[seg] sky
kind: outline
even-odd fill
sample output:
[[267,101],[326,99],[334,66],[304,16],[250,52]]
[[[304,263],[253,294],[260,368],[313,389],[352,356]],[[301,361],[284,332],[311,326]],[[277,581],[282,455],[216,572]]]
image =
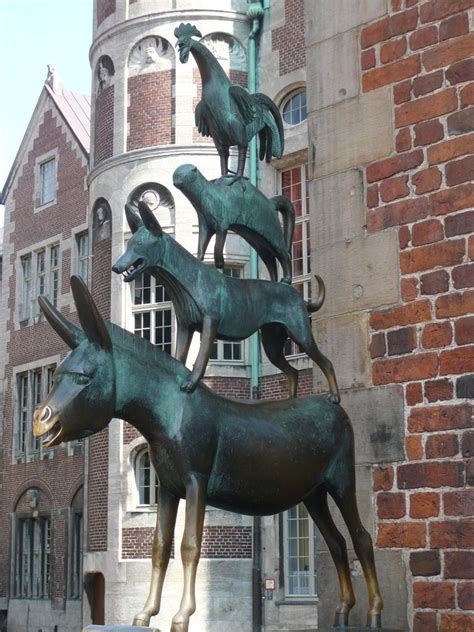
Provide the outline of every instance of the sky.
[[66,89],[86,94],[90,94],[90,68],[88,54],[92,38],[92,20],[93,0],[0,0],[0,39],[2,50],[0,56],[0,190],[2,190],[47,75],[47,65],[52,64],[58,72]]

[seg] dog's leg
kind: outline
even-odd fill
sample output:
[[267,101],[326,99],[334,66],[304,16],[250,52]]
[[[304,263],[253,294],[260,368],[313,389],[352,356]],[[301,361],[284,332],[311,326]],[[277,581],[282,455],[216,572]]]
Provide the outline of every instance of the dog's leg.
[[269,360],[287,376],[288,380],[289,396],[296,397],[298,380],[298,371],[287,362],[284,353],[284,346],[288,336],[286,329],[282,325],[276,324],[268,324],[261,327],[262,340],[262,344]]
[[220,269],[224,268],[224,259],[223,252],[226,239],[227,235],[227,230],[221,230],[216,232],[216,238],[214,252],[214,259],[216,267]]
[[304,350],[307,354],[322,370],[328,382],[330,393],[329,397],[330,401],[336,404],[340,403],[340,396],[335,373],[334,368],[330,360],[320,352],[312,334],[310,320],[307,315],[302,313],[301,318],[296,317],[292,323],[287,325],[289,337]]
[[184,364],[186,361],[193,334],[193,330],[179,322],[177,324],[177,338],[176,355],[176,359]]
[[199,218],[199,230],[198,253],[198,258],[203,261],[210,240],[214,233],[208,226],[204,219]]
[[203,320],[200,348],[199,352],[190,377],[181,384],[181,390],[187,392],[193,392],[197,384],[204,374],[206,369],[209,358],[217,332],[218,326],[218,321],[213,320],[209,316],[205,316]]

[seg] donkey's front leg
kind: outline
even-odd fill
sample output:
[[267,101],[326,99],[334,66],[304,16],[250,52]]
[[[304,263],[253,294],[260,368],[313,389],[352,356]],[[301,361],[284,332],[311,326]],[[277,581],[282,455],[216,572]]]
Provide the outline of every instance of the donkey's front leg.
[[134,617],[133,625],[140,626],[148,626],[151,617],[159,613],[162,589],[170,555],[179,499],[167,493],[160,484],[158,495],[157,517],[152,550],[152,573],[149,594],[143,610]]
[[200,349],[190,377],[181,384],[181,390],[187,392],[193,392],[197,384],[205,372],[217,332],[218,326],[218,322],[212,319],[208,316],[204,316],[201,335]]
[[181,552],[184,574],[184,582],[182,598],[179,610],[172,620],[171,632],[188,632],[189,618],[196,610],[195,591],[196,573],[200,557],[207,486],[207,480],[201,477],[193,475],[186,485],[186,498],[185,527],[181,547]]

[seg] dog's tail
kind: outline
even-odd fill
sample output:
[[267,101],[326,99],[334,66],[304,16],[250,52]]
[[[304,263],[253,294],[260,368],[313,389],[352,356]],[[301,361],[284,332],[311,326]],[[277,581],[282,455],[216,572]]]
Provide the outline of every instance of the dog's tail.
[[287,197],[278,195],[270,199],[273,203],[276,211],[282,215],[283,221],[283,232],[285,244],[287,250],[291,255],[291,251],[293,240],[295,224],[295,212],[294,207],[290,200]]
[[313,313],[321,309],[325,299],[325,285],[322,279],[319,275],[315,274],[315,278],[318,284],[318,294],[317,298],[315,302],[306,302],[307,309],[309,313]]

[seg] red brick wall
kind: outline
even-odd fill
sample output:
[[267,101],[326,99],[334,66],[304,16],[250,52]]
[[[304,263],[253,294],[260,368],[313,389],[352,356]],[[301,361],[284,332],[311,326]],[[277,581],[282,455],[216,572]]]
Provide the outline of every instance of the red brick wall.
[[[239,526],[205,526],[203,532],[201,559],[239,559],[252,557],[252,528]],[[123,528],[122,533],[122,559],[128,559],[151,558],[154,527],[135,527],[133,528]],[[174,557],[174,541],[170,557]]]
[[368,232],[398,230],[400,255],[400,304],[373,312],[370,317],[373,385],[396,383],[404,384],[406,411],[406,462],[375,471],[374,485],[379,522],[377,540],[378,547],[406,549],[409,556],[409,589],[412,596],[414,632],[441,630],[471,631],[474,625],[473,566],[474,521],[468,519],[474,511],[474,468],[471,400],[474,395],[474,262],[474,186],[472,182],[474,171],[474,83],[474,34],[469,32],[467,8],[474,5],[472,0],[435,0],[419,3],[414,0],[392,0],[390,15],[363,28],[361,35],[362,86],[365,92],[387,85],[392,85],[396,148],[392,156],[365,168]]
[[116,8],[116,0],[97,0],[97,26],[99,26],[107,17],[115,12]]
[[[102,551],[107,549],[108,470],[109,450],[109,427],[92,436],[89,440],[89,462],[87,491],[88,496],[87,551]],[[91,276],[92,282],[92,294],[99,311],[104,318],[110,318],[111,288],[111,237],[94,244],[93,250]]]
[[[53,533],[51,568],[53,605],[60,608],[66,596],[65,572],[66,534],[65,513],[76,490],[83,482],[83,455],[68,456],[66,446],[55,447],[53,459],[26,463],[12,464],[13,450],[14,394],[16,387],[13,377],[16,366],[55,355],[64,356],[69,350],[53,330],[45,321],[18,330],[14,329],[16,281],[15,272],[8,278],[3,278],[9,289],[9,315],[5,326],[10,338],[7,349],[9,357],[5,371],[3,453],[3,471],[2,506],[0,514],[0,564],[4,572],[0,572],[0,595],[8,596],[12,566],[10,555],[11,531],[10,514],[14,511],[17,499],[29,487],[39,487],[43,498],[49,498],[52,509]],[[69,239],[72,229],[87,220],[87,191],[85,187],[86,167],[81,158],[83,151],[72,144],[50,110],[45,112],[31,150],[26,156],[14,189],[10,194],[14,202],[11,216],[6,215],[5,224],[15,221],[15,230],[8,236],[12,251],[9,262],[15,267],[17,249],[34,248],[36,243],[56,235]],[[58,182],[56,203],[34,214],[35,184],[35,159],[54,149],[58,152],[57,178]],[[69,285],[64,276],[69,275],[71,254],[69,250],[61,250],[60,254],[63,263],[60,293],[69,292]]]
[[114,120],[114,87],[112,84],[96,97],[95,106],[94,160],[96,166],[103,160],[112,156],[113,152]]
[[128,86],[129,104],[127,116],[129,128],[129,133],[126,146],[128,151],[141,148],[174,143],[175,139],[174,121],[175,105],[175,100],[173,96],[173,88],[175,80],[175,70],[171,69],[149,74],[133,76],[128,79]]
[[279,57],[279,72],[281,76],[304,67],[306,63],[305,28],[305,23],[304,0],[284,0],[285,10],[285,24],[277,28],[272,31],[272,51],[278,51]]

